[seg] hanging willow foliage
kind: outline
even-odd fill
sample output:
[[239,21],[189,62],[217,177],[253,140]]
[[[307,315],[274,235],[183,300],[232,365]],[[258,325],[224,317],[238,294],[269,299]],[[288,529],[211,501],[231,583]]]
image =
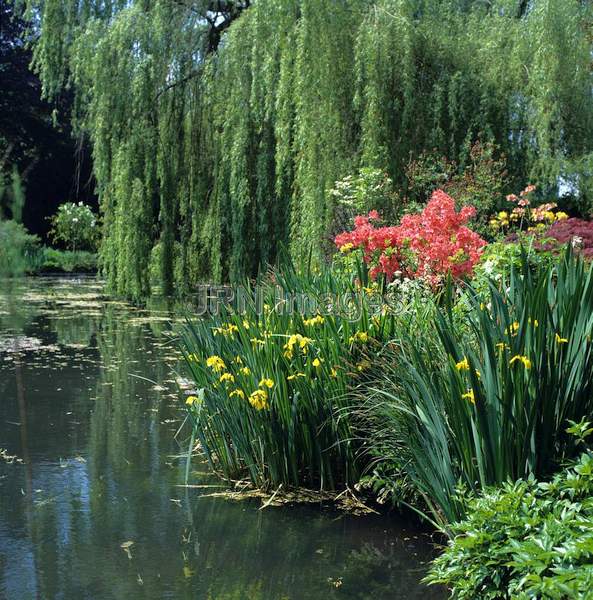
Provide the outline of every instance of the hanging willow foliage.
[[512,176],[554,190],[560,178],[571,181],[585,204],[593,197],[592,10],[589,3],[576,0],[494,0],[487,2],[464,0],[257,0],[253,3],[197,0],[27,0],[25,9],[40,31],[33,61],[50,99],[70,87],[75,91],[74,123],[92,139],[96,177],[105,224],[102,265],[112,291],[138,297],[149,293],[148,265],[158,259],[164,291],[182,290],[206,278],[225,280],[256,272],[286,245],[295,258],[320,254],[335,209],[328,191],[337,180],[362,165],[385,169],[399,186],[405,187],[404,165],[423,151],[435,149],[462,164],[476,138],[496,143],[508,157]]

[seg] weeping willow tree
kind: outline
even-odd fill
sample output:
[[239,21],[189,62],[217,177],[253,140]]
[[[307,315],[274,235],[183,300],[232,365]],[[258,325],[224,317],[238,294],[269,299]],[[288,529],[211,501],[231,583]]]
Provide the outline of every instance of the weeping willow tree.
[[386,170],[397,185],[405,186],[404,165],[425,150],[436,150],[462,164],[476,138],[493,142],[506,154],[514,178],[553,190],[561,179],[570,182],[585,205],[593,196],[592,9],[589,2],[574,0],[257,0],[253,2],[175,0],[21,0],[38,34],[33,61],[50,99],[72,88],[75,94],[74,125],[92,141],[95,173],[104,217],[103,268],[112,291],[138,297],[149,293],[149,261],[159,260],[160,282],[167,293],[206,279],[225,280],[256,272],[286,245],[294,258],[319,254],[335,210],[329,190],[337,180],[364,165]]

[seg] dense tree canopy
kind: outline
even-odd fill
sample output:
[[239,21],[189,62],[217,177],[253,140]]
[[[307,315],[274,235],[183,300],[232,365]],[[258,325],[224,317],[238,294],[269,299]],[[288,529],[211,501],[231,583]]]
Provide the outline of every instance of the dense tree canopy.
[[512,177],[554,191],[561,177],[572,182],[584,207],[593,197],[592,9],[589,2],[574,0],[490,0],[273,0],[249,2],[180,0],[27,0],[28,15],[40,32],[35,48],[35,64],[50,99],[67,87],[75,90],[74,125],[90,137],[105,226],[102,261],[112,291],[139,297],[149,291],[148,264],[158,258],[165,292],[209,277],[220,280],[255,272],[261,264],[273,259],[284,242],[295,257],[319,251],[334,214],[333,200],[327,192],[337,180],[362,165],[385,169],[397,185],[405,188],[404,166],[425,149],[435,149],[462,164],[476,138],[494,142],[507,155]]

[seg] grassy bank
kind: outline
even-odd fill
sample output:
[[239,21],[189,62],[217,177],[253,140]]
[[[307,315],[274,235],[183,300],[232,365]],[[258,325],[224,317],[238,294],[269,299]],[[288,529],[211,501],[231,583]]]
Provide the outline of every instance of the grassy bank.
[[31,234],[19,223],[13,220],[0,220],[0,273],[7,275],[51,273],[69,273],[76,272],[93,273],[97,271],[98,257],[96,253],[84,250],[63,250],[41,245],[40,240],[37,236]]

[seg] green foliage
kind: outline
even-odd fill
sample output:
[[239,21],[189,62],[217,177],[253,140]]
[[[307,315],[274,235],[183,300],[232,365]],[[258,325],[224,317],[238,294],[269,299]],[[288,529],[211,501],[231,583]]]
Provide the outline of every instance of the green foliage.
[[68,202],[60,205],[56,214],[51,219],[52,228],[50,234],[54,242],[63,243],[72,251],[81,250],[96,251],[99,240],[100,233],[97,218],[90,207],[81,202],[77,203]]
[[547,267],[551,266],[557,259],[557,254],[550,248],[542,248],[532,236],[519,237],[519,242],[502,241],[494,242],[485,246],[484,251],[478,264],[474,270],[474,276],[472,280],[472,289],[483,294],[487,298],[491,285],[494,281],[500,287],[503,283],[508,281],[513,270],[520,271],[524,260],[527,260],[529,269],[534,276],[545,272]]
[[8,277],[21,275],[25,272],[33,269],[36,263],[39,250],[39,237],[29,234],[23,225],[14,220],[4,220],[0,219],[0,277]]
[[353,214],[366,214],[372,210],[377,210],[384,214],[390,215],[395,212],[397,217],[397,204],[398,199],[393,190],[393,183],[387,174],[377,169],[369,168],[361,168],[355,176],[349,175],[336,182],[330,193],[335,198],[338,205],[351,210]]
[[[162,243],[161,282],[167,292],[177,283],[190,286],[206,278],[224,280],[257,273],[261,265],[273,261],[284,241],[296,260],[313,252],[318,259],[335,216],[335,201],[329,191],[342,177],[364,166],[388,173],[397,189],[405,189],[405,165],[428,150],[466,167],[475,141],[495,144],[506,157],[510,177],[554,189],[561,174],[577,183],[580,204],[590,203],[593,118],[590,28],[591,6],[576,0],[543,0],[520,12],[512,0],[483,3],[448,0],[429,3],[412,0],[346,0],[296,0],[252,3],[225,31],[222,44],[213,52],[213,28],[203,16],[213,4],[168,0],[65,3],[61,0],[26,0],[31,13],[39,15],[42,29],[33,56],[47,95],[55,98],[66,85],[76,89],[74,120],[78,129],[87,132],[92,142],[95,172],[105,223],[105,240],[100,253],[111,290],[134,296],[148,293],[147,271],[151,248]],[[181,244],[179,275],[172,267],[175,243]],[[239,12],[243,3],[227,3]],[[493,195],[479,197],[488,204]]]
[[[159,242],[152,248],[149,265],[149,280],[153,289],[157,289],[162,282],[161,276],[164,258],[163,253],[163,244]],[[179,242],[175,242],[173,249],[172,256],[168,258],[172,263],[173,274],[176,281],[182,281],[183,263],[182,246]]]
[[76,272],[97,272],[97,257],[96,253],[81,250],[73,251],[66,251],[52,248],[44,247],[37,259],[35,271],[50,272],[65,272],[69,273]]
[[10,171],[10,175],[0,172],[0,219],[6,216],[19,223],[22,217],[22,210],[25,199],[24,188],[22,178],[16,166],[14,164]]
[[32,57],[32,44],[39,34],[37,20],[33,19],[35,26],[28,30],[28,23],[21,18],[17,0],[7,0],[0,3],[0,78],[2,82],[0,98],[0,178],[3,174],[9,182],[13,169],[18,169],[25,183],[26,211],[24,222],[29,230],[43,236],[49,228],[47,217],[54,213],[58,205],[55,199],[74,193],[81,198],[91,196],[91,187],[83,184],[91,178],[91,166],[88,157],[87,145],[82,138],[74,139],[69,123],[73,94],[69,92],[60,94],[52,104],[42,98],[42,85],[39,79],[30,69]]
[[487,232],[488,217],[498,208],[503,205],[509,186],[506,158],[501,156],[498,147],[492,142],[482,142],[478,140],[470,147],[468,152],[459,157],[449,158],[445,155],[434,150],[422,152],[416,159],[410,161],[406,167],[405,176],[408,202],[412,204],[425,204],[436,189],[442,189],[456,200],[459,206],[473,205],[477,212],[473,226],[482,236]]
[[[10,178],[0,171],[0,277],[13,277],[21,275],[25,272],[33,269],[38,250],[39,237],[29,234],[25,227],[20,223],[24,201],[24,190],[21,178],[16,166],[12,167]],[[4,212],[10,215],[11,219],[4,219]]]
[[377,210],[382,218],[388,222],[396,222],[401,215],[403,206],[400,196],[395,192],[391,178],[384,172],[378,169],[363,167],[354,175],[349,175],[336,182],[334,186],[329,192],[335,204],[333,221],[330,227],[329,233],[332,238],[351,226],[352,221],[356,215],[366,215],[372,210]]
[[[67,272],[97,270],[97,257],[95,253],[82,250],[65,251],[41,246],[39,238],[29,233],[19,221],[24,201],[24,191],[21,179],[17,171],[14,169],[8,186],[0,176],[0,202],[6,198],[11,219],[3,221],[0,209],[0,276],[16,276],[31,273],[62,271]],[[92,246],[98,241],[95,216],[86,205],[65,204],[61,207],[53,222],[55,239],[63,241],[72,246]]]
[[378,413],[383,428],[391,429],[392,448],[404,447],[409,460],[405,470],[433,513],[433,518],[445,526],[463,515],[464,508],[455,495],[459,484],[471,491],[529,475],[541,476],[549,474],[561,461],[574,455],[576,443],[564,432],[569,420],[577,421],[593,411],[593,349],[591,343],[593,328],[593,272],[568,252],[558,263],[536,275],[531,274],[525,258],[520,272],[513,271],[509,280],[498,289],[496,282],[492,283],[488,301],[478,294],[470,301],[470,308],[459,315],[448,301],[435,320],[439,341],[428,346],[419,344],[417,339],[402,339],[401,347],[384,366],[385,375],[369,401],[369,410]]
[[509,186],[506,157],[498,155],[496,146],[491,143],[482,143],[478,141],[471,148],[463,170],[451,179],[444,189],[449,194],[461,205],[470,205],[476,208],[477,214],[475,220],[474,228],[482,235],[486,234],[489,215],[504,203],[504,196]]
[[532,478],[514,483],[504,483],[500,488],[488,489],[467,502],[466,519],[452,526],[453,538],[442,555],[435,560],[427,581],[452,587],[452,598],[459,600],[489,599],[574,598],[588,598],[593,586],[593,455],[585,452],[575,464],[555,476],[551,482],[538,482]]
[[420,205],[426,204],[434,190],[439,189],[444,189],[455,174],[458,167],[443,155],[439,154],[434,150],[421,152],[419,156],[412,160],[406,165],[405,178],[407,186],[407,192],[409,200],[415,204]]

